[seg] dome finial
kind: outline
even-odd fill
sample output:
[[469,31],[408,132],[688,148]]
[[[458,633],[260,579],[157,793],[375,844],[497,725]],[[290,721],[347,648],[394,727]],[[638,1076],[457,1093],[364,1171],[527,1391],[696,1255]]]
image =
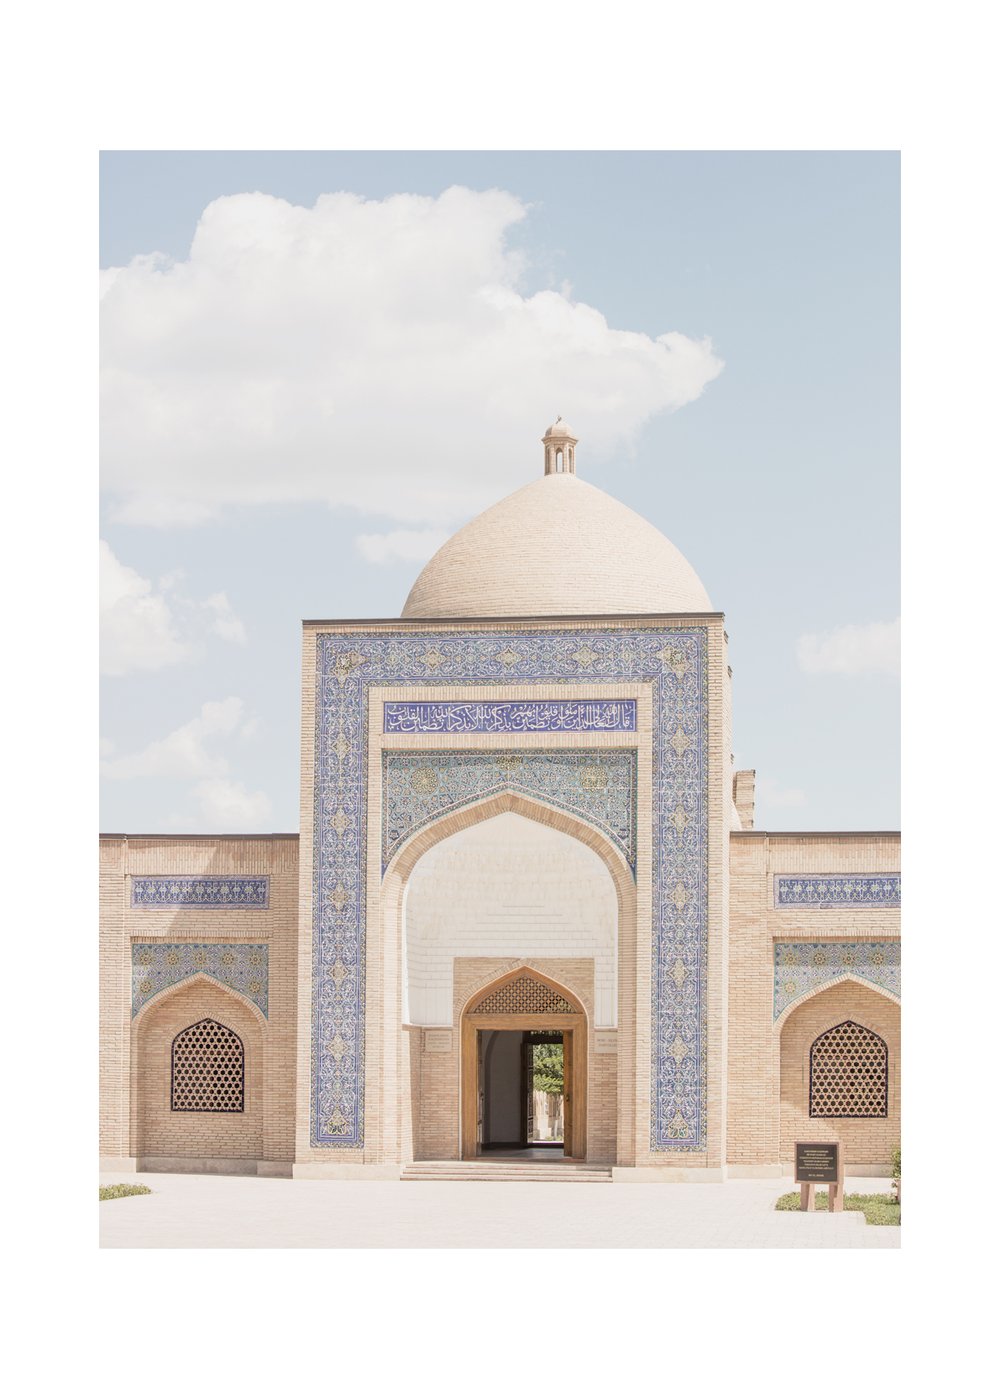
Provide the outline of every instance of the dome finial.
[[545,475],[561,473],[575,474],[575,447],[578,441],[568,424],[558,415],[556,421],[548,427],[542,440],[545,446]]

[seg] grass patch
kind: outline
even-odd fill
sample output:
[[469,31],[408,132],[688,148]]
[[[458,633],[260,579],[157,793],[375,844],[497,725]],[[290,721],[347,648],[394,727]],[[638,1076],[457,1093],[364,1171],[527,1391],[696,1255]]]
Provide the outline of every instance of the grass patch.
[[[901,1206],[890,1195],[874,1194],[847,1194],[844,1199],[844,1209],[863,1212],[868,1225],[900,1225]],[[797,1211],[800,1207],[800,1192],[796,1190],[782,1195],[776,1203],[775,1209],[783,1211]],[[826,1211],[828,1207],[828,1191],[816,1191],[816,1211]]]
[[131,1196],[144,1195],[152,1193],[148,1186],[140,1184],[117,1184],[113,1185],[100,1187],[100,1201],[122,1198]]

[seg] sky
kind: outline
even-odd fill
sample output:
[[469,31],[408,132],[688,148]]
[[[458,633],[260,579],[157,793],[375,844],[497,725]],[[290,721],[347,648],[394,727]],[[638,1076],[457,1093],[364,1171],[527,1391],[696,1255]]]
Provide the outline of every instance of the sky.
[[396,616],[424,559],[467,518],[541,473],[543,428],[561,413],[578,434],[577,473],[647,517],[685,553],[727,621],[733,672],[735,765],[757,769],[757,827],[775,830],[897,829],[899,822],[899,162],[896,153],[105,152],[101,165],[102,399],[102,830],[128,833],[297,830],[301,619]]

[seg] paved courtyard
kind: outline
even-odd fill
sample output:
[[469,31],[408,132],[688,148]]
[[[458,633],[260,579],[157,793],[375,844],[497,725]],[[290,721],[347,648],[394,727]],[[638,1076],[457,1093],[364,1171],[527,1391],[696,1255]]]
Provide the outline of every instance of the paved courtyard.
[[[774,1201],[793,1186],[792,1180],[732,1181],[724,1184],[628,1185],[537,1183],[326,1181],[161,1174],[101,1176],[101,1183],[142,1182],[155,1193],[100,1203],[101,1246],[112,1248],[278,1248],[897,1248],[900,1228],[867,1226],[861,1213],[813,1214],[775,1212]],[[847,1192],[886,1193],[890,1182],[847,1178]]]

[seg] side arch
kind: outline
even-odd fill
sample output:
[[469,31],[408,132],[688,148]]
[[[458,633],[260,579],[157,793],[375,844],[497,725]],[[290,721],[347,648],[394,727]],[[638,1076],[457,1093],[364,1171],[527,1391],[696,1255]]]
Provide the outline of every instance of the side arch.
[[[789,1164],[794,1158],[794,1142],[816,1140],[818,1130],[824,1139],[840,1141],[848,1170],[863,1175],[888,1174],[893,1149],[899,1144],[901,1126],[900,1061],[900,1008],[898,1000],[878,986],[852,978],[843,978],[819,988],[796,1004],[784,1020],[777,1043],[780,1067],[780,1161]],[[885,1073],[885,1115],[874,1116],[837,1112],[839,1102],[827,1101],[831,1111],[815,1117],[811,1112],[812,1050],[817,1041],[848,1021],[881,1040],[886,1048]],[[851,1070],[851,1060],[848,1054],[844,1071]]]
[[[207,974],[198,972],[164,989],[143,1006],[132,1022],[130,1080],[130,1154],[149,1163],[170,1161],[191,1163],[177,1167],[152,1164],[151,1169],[210,1169],[202,1164],[218,1158],[234,1161],[263,1158],[264,1087],[267,1075],[268,1023],[259,1008],[246,997]],[[177,1035],[204,1018],[217,1021],[240,1038],[244,1052],[244,1108],[242,1112],[172,1111],[172,1050]]]
[[897,1007],[901,1006],[901,998],[889,990],[875,983],[848,973],[841,973],[818,985],[810,988],[785,1008],[773,1023],[772,1030],[779,1034],[788,1019],[799,1009],[817,996],[823,994],[839,984],[848,983],[867,991],[871,991]]

